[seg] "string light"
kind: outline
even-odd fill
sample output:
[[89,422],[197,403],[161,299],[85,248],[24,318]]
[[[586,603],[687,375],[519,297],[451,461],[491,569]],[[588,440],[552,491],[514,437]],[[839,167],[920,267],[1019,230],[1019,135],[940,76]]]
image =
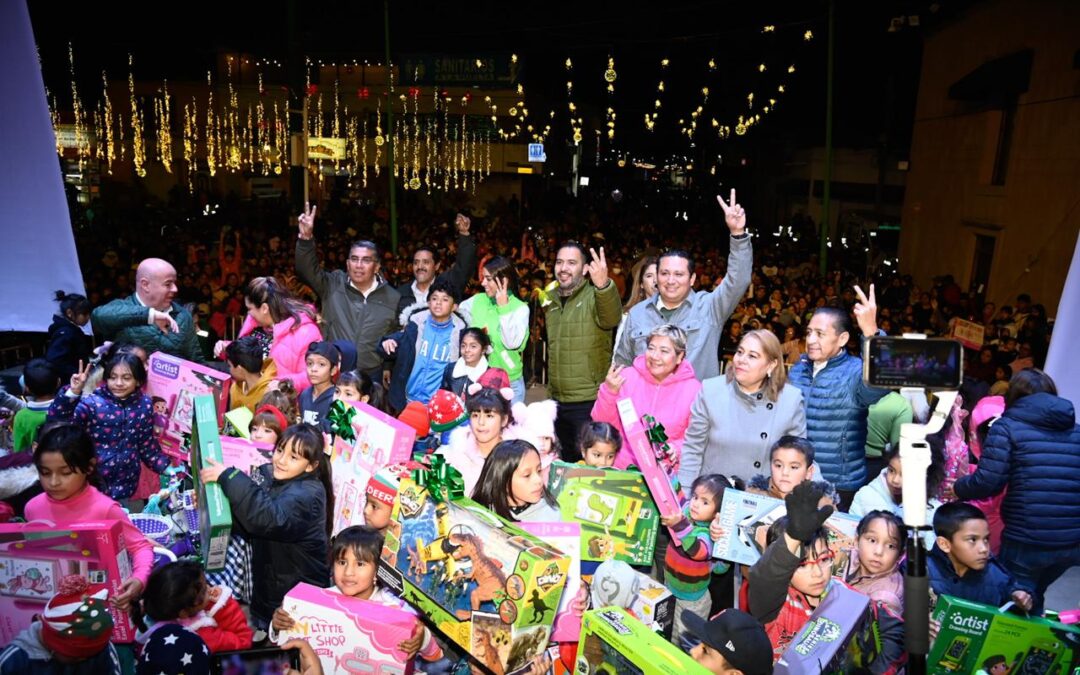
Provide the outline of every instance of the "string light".
[[168,173],[172,174],[172,149],[170,99],[167,86],[167,80],[163,80],[162,94],[161,98],[155,97],[155,122],[157,129],[157,147],[158,157]]
[[89,134],[86,122],[86,113],[77,91],[73,50],[71,43],[69,43],[69,58],[71,78],[71,88],[73,100],[73,109],[75,140],[75,147],[78,159],[79,170],[82,171],[90,154]]
[[108,80],[105,70],[102,71],[103,93],[104,141],[106,161],[105,165],[108,174],[112,175],[112,163],[116,160],[117,154],[117,146],[116,129],[114,121],[112,104],[108,91]]
[[143,115],[136,102],[133,72],[133,57],[129,53],[129,82],[130,102],[132,113],[131,125],[133,138],[133,161],[136,174],[140,177],[145,177],[146,173],[145,168],[144,123]]

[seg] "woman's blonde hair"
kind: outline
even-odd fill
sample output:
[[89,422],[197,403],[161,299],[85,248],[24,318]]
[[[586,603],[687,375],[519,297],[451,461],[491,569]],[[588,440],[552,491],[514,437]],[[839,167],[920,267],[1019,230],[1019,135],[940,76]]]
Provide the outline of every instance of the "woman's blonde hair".
[[644,292],[643,278],[645,273],[650,265],[657,265],[658,259],[654,256],[645,256],[637,261],[631,269],[631,276],[632,280],[631,291],[627,301],[624,307],[624,312],[628,312],[632,307],[645,299]]
[[[771,374],[767,376],[762,386],[762,392],[770,402],[776,402],[786,383],[786,372],[784,368],[784,360],[780,342],[774,333],[765,329],[757,329],[745,333],[741,338],[739,344],[742,345],[747,339],[755,338],[761,346],[762,355],[766,360],[776,362]],[[726,373],[727,381],[731,383],[734,379],[735,371],[734,367],[729,366]]]

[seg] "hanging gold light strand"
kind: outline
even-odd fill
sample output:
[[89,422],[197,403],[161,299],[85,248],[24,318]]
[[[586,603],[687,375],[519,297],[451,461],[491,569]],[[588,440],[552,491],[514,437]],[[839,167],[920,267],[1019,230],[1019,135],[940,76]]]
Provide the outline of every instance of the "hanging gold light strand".
[[75,73],[73,47],[69,42],[69,59],[71,79],[71,92],[72,90],[75,144],[80,172],[84,167],[86,162],[90,157],[90,145],[89,130],[87,126],[87,114],[78,93]]
[[134,170],[139,177],[145,177],[146,173],[145,166],[146,157],[145,150],[144,125],[144,116],[136,101],[133,73],[133,57],[129,53],[129,75],[128,79],[129,85],[130,102],[132,114],[131,124],[133,141],[132,143]]
[[158,156],[166,171],[171,174],[173,165],[171,126],[171,98],[168,91],[167,80],[163,80],[163,86],[161,90],[161,98],[155,101],[155,110],[157,129],[157,136]]
[[609,56],[607,63],[607,68],[604,72],[604,79],[607,84],[608,105],[606,111],[606,116],[605,120],[607,129],[606,134],[609,141],[613,141],[615,136],[616,114],[613,105],[613,100],[615,91],[614,84],[617,78],[617,74],[615,70],[615,62],[613,57]]
[[206,120],[204,136],[206,140],[206,159],[209,176],[214,177],[216,173],[218,146],[218,141],[217,128],[215,120],[213,89],[211,77],[209,70],[207,74],[208,96],[208,102],[206,114]]
[[658,83],[656,94],[653,107],[654,111],[645,113],[645,126],[648,131],[653,131],[660,110],[662,106],[662,100],[665,89],[664,73],[670,64],[670,59],[666,57],[660,60],[661,74],[661,78]]
[[570,122],[571,132],[571,137],[575,146],[580,145],[583,137],[581,131],[580,118],[575,118],[577,108],[573,100],[573,80],[569,79],[572,73],[573,66],[571,58],[568,57],[565,62],[568,78],[566,85],[567,89],[567,97],[568,117]]

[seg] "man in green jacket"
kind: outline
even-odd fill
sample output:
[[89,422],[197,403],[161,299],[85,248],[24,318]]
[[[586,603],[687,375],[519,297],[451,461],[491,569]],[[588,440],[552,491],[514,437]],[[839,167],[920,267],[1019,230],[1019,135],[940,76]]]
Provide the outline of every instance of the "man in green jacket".
[[136,292],[128,297],[114,300],[93,310],[90,321],[96,332],[107,340],[136,344],[149,354],[160,351],[200,364],[204,358],[196,333],[195,325],[191,313],[173,301],[178,291],[176,282],[177,274],[173,266],[165,260],[150,257],[140,263],[136,272]]
[[[576,461],[581,458],[575,441],[580,427],[591,419],[591,411],[597,397],[599,385],[603,382],[611,362],[612,350],[612,331],[621,321],[621,300],[616,285],[609,279],[604,249],[587,253],[581,244],[569,240],[559,248],[555,262],[556,292],[544,307],[548,336],[550,396],[559,403],[555,427],[565,461]],[[587,272],[590,281],[584,280]]]

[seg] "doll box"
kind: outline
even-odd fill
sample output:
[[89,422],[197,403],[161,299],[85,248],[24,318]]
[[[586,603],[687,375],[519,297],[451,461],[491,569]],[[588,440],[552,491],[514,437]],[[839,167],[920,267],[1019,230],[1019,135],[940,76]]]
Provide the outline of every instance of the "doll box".
[[525,531],[558,549],[571,559],[567,571],[566,585],[559,604],[550,639],[554,642],[576,642],[580,633],[580,617],[574,615],[571,610],[571,606],[582,587],[580,549],[580,523],[535,523],[523,522],[518,525]]
[[[46,604],[56,592],[59,580],[68,575],[77,574],[84,576],[92,584],[105,584],[111,598],[116,596],[122,583],[132,575],[132,567],[120,522],[114,520],[57,525],[44,521],[0,524],[0,613],[0,642],[7,645],[23,630],[29,627],[35,616],[43,611]],[[135,631],[129,615],[109,607],[114,620],[113,642],[134,641]]]
[[217,425],[217,416],[213,396],[203,395],[194,399],[194,425],[191,438],[190,461],[196,488],[196,497],[199,520],[199,536],[200,550],[206,571],[217,571],[224,568],[232,524],[230,505],[219,483],[203,483],[199,478],[199,470],[205,467],[205,461],[210,458],[219,463],[223,462],[222,447]]
[[254,474],[256,469],[262,465],[272,461],[273,451],[273,445],[260,443],[241,438],[219,436],[222,462],[225,466],[237,468],[250,476]]
[[584,614],[575,671],[575,675],[705,675],[710,672],[692,659],[689,655],[622,609],[612,607],[588,611]]
[[371,477],[380,469],[391,464],[406,462],[411,459],[416,432],[412,427],[364,403],[357,402],[350,404],[351,425],[355,438],[351,441],[339,437],[335,437],[331,459],[331,473],[335,499],[333,525],[334,535],[347,527],[364,524],[364,509],[366,501],[366,488]]
[[281,633],[278,643],[282,644],[290,638],[305,639],[318,654],[324,673],[385,673],[404,674],[412,672],[412,665],[406,654],[397,648],[398,644],[411,637],[417,622],[416,616],[402,609],[386,606],[372,601],[349,597],[330,589],[321,589],[305,583],[299,583],[284,596],[282,607],[295,621],[292,629]]
[[439,501],[411,478],[401,480],[392,518],[400,524],[400,540],[387,539],[378,570],[379,582],[404,598],[452,641],[464,648],[490,671],[511,673],[528,665],[529,661],[546,648],[566,582],[570,558],[540,539],[499,518],[471,500],[462,497],[451,501]]
[[870,623],[869,597],[838,582],[833,582],[819,605],[796,637],[788,646],[774,667],[775,675],[807,675],[821,673],[843,673],[856,671],[854,648],[856,638]]
[[626,441],[643,476],[653,499],[661,516],[681,514],[684,499],[681,497],[682,490],[677,488],[678,479],[672,477],[664,467],[658,462],[655,450],[637,413],[632,401],[628,398],[620,398],[617,404],[621,422],[626,436]]
[[175,458],[186,459],[184,447],[184,434],[191,433],[194,413],[194,398],[200,395],[211,395],[215,412],[215,424],[219,429],[222,425],[227,406],[231,377],[227,373],[161,352],[156,352],[149,357],[145,392],[153,400],[155,417],[155,428],[162,451]]
[[558,507],[563,520],[581,523],[581,560],[594,562],[613,558],[634,565],[652,565],[660,517],[641,472],[629,470],[603,469],[556,461],[552,463],[549,475],[549,489],[558,502]]

